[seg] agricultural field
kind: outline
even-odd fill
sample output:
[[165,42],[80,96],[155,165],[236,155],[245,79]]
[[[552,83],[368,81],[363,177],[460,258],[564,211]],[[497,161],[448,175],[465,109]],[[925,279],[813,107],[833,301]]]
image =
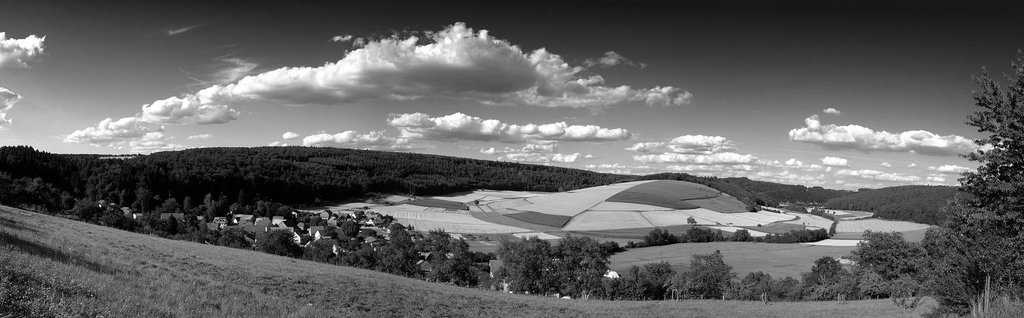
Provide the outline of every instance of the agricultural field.
[[928,229],[929,225],[917,223],[901,221],[896,221],[877,219],[863,219],[865,220],[845,221],[840,221],[837,226],[837,232],[863,232],[869,230],[873,231],[894,232],[903,232]]
[[934,308],[934,301],[912,312],[899,309],[888,300],[833,302],[778,302],[766,307],[759,302],[702,300],[670,301],[630,301],[568,300],[526,295],[518,295],[433,283],[361,269],[312,262],[237,249],[158,238],[0,206],[0,284],[16,280],[34,282],[30,284],[0,286],[18,288],[18,292],[48,316],[123,317],[443,317],[546,317],[555,314],[559,317],[612,317],[633,316],[668,317],[916,317]]
[[789,221],[785,221],[785,223],[800,225],[804,225],[811,229],[829,229],[834,220],[811,214],[794,212],[788,212],[787,215],[792,215],[799,218]]
[[423,231],[437,229],[441,229],[451,233],[524,233],[533,231],[527,229],[487,222],[474,217],[467,211],[431,210],[437,208],[431,208],[406,204],[392,206],[381,206],[372,208],[371,211],[392,216],[401,224],[410,225],[419,230]]
[[688,270],[693,254],[710,254],[720,250],[723,255],[725,262],[733,267],[733,271],[741,277],[751,272],[763,271],[777,278],[789,276],[799,277],[800,273],[809,271],[814,261],[824,256],[836,257],[848,255],[856,246],[817,246],[798,244],[784,244],[741,242],[712,242],[708,243],[683,243],[661,246],[632,249],[611,256],[611,267],[618,271],[627,270],[630,266],[663,261],[670,263],[678,271]]

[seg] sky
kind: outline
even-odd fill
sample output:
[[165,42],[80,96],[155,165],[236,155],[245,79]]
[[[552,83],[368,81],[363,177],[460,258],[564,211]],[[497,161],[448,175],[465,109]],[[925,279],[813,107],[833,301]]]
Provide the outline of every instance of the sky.
[[141,153],[203,147],[316,146],[424,153],[541,164],[627,174],[678,172],[847,189],[916,184],[957,185],[958,174],[977,166],[957,155],[978,149],[973,140],[982,136],[963,122],[973,110],[971,77],[986,67],[994,74],[1006,73],[1018,49],[1024,47],[1024,22],[1012,14],[1021,8],[1009,2],[975,2],[964,5],[917,1],[809,2],[719,1],[660,2],[656,1],[474,2],[261,2],[232,3],[0,1],[0,145],[29,145],[48,152],[108,154]]

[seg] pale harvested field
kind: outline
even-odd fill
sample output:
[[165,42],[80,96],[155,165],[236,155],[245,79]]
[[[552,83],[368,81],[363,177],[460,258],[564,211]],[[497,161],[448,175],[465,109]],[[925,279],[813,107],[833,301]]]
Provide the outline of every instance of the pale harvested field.
[[603,186],[539,196],[525,199],[532,204],[517,207],[517,210],[538,212],[548,214],[568,216],[573,216],[582,212],[600,203],[613,195],[638,184],[649,182],[650,181],[637,181]]
[[710,254],[718,250],[722,252],[725,262],[733,267],[733,271],[741,277],[751,272],[763,271],[775,278],[780,278],[788,276],[799,277],[800,273],[809,271],[814,261],[824,256],[834,257],[847,256],[856,247],[832,246],[816,246],[796,244],[784,244],[741,242],[713,242],[709,243],[684,243],[661,246],[632,249],[611,256],[611,267],[618,271],[627,270],[630,266],[663,261],[669,262],[678,272],[688,270],[693,254]]
[[826,239],[826,240],[815,242],[800,243],[802,244],[814,246],[824,246],[847,247],[856,247],[863,240],[843,239]]
[[598,204],[589,210],[592,211],[629,211],[633,212],[654,211],[670,211],[674,209],[663,207],[643,204],[619,202],[610,202],[606,201]]
[[711,220],[702,217],[698,217],[686,212],[692,210],[674,210],[672,211],[655,211],[641,212],[641,215],[645,217],[649,221],[656,226],[665,226],[686,225],[688,224],[687,219],[692,216],[693,216],[697,224],[710,225],[715,224],[715,222]]
[[841,221],[837,226],[837,232],[863,232],[868,230],[872,231],[891,232],[903,232],[927,229],[929,225],[917,223],[901,221],[896,221],[877,219],[865,219],[867,220],[845,221]]
[[655,227],[638,212],[618,212],[596,211],[588,211],[574,217],[567,225],[562,228],[566,231],[587,231],[617,229],[630,228],[640,228]]
[[531,232],[531,230],[488,222],[475,218],[466,211],[464,213],[438,212],[436,208],[429,208],[402,204],[404,205],[380,207],[372,209],[372,211],[395,217],[396,221],[404,225],[410,225],[419,230],[426,230],[441,229],[453,233],[510,233]]
[[520,198],[527,198],[548,194],[546,193],[520,191],[506,191],[484,190],[477,190],[472,192],[441,196],[436,196],[431,198],[463,203],[468,203],[477,200],[482,202],[486,202]]
[[833,212],[843,220],[854,220],[868,218],[872,217],[875,214],[872,212],[861,211],[851,210],[828,210]]
[[767,236],[768,233],[738,227],[724,226],[708,226],[708,228],[714,229],[721,230],[725,232],[733,233],[739,230],[747,230],[751,236],[756,237],[762,237]]
[[[816,215],[801,213],[791,212],[787,215],[794,215],[800,218],[795,220],[789,221],[785,221],[785,223],[795,224],[800,225],[805,225],[809,228],[814,227],[814,228],[829,229],[834,221]],[[845,222],[840,222],[840,226]]]

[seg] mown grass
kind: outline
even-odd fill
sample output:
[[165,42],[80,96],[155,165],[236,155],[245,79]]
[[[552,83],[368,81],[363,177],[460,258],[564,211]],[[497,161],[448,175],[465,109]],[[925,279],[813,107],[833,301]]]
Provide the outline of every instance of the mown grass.
[[298,260],[254,252],[157,238],[4,207],[0,209],[0,316],[55,317],[478,317],[613,317],[636,316],[676,317],[908,317],[920,315],[921,311],[902,311],[885,300],[875,301],[777,303],[771,306],[742,301],[624,302],[569,300],[503,293],[437,284],[370,271]]

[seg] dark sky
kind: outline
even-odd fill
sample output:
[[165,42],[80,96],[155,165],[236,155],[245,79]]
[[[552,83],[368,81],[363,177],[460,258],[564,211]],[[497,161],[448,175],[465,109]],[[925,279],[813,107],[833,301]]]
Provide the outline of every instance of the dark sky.
[[[970,77],[986,65],[995,73],[1005,72],[1017,49],[1024,47],[1024,19],[1019,18],[1022,6],[1009,2],[946,3],[931,1],[589,1],[487,2],[420,1],[401,3],[383,1],[281,2],[0,1],[0,30],[10,40],[45,35],[44,52],[23,67],[0,68],[0,86],[22,97],[5,114],[14,121],[0,133],[0,144],[29,144],[53,152],[122,153],[209,146],[259,146],[274,143],[325,145],[308,138],[323,134],[335,136],[330,146],[413,151],[502,160],[521,160],[597,170],[638,173],[680,171],[849,188],[895,184],[954,184],[956,171],[971,164],[956,157],[977,134],[962,122],[972,110]],[[340,68],[339,74],[359,74],[350,83],[298,88],[275,82],[255,93],[195,104],[224,117],[196,119],[182,115],[197,109],[178,110],[174,118],[145,117],[143,106],[173,97],[192,98],[200,90],[283,68],[317,68],[349,60],[366,51],[353,40],[362,37],[366,42],[417,37],[422,47],[458,22],[521,51],[526,59],[542,47],[571,69],[569,81],[601,77],[588,93],[543,102],[523,99],[520,86],[501,94],[483,94],[470,88],[477,83],[515,84],[516,73],[487,63],[402,65],[391,77],[382,77],[375,67]],[[561,123],[607,129],[605,137],[492,136],[460,126],[444,132],[392,122],[391,118],[416,113],[426,114],[436,123],[455,121],[454,114],[518,125]],[[666,89],[670,98],[692,93],[676,102],[638,98],[656,88]],[[610,50],[625,58],[620,64],[589,64]],[[625,86],[620,99],[608,98],[606,89]],[[654,150],[637,151],[639,143],[663,143]],[[471,54],[467,47],[457,47],[446,54]],[[525,151],[530,144],[547,146],[543,152]],[[395,78],[416,79],[415,85],[403,86]],[[351,40],[334,42],[331,37],[351,35]],[[106,117],[123,125],[102,126]],[[438,67],[434,72],[416,73],[424,67]],[[284,139],[283,132],[293,132],[299,137]],[[395,57],[371,55],[393,63]]]

